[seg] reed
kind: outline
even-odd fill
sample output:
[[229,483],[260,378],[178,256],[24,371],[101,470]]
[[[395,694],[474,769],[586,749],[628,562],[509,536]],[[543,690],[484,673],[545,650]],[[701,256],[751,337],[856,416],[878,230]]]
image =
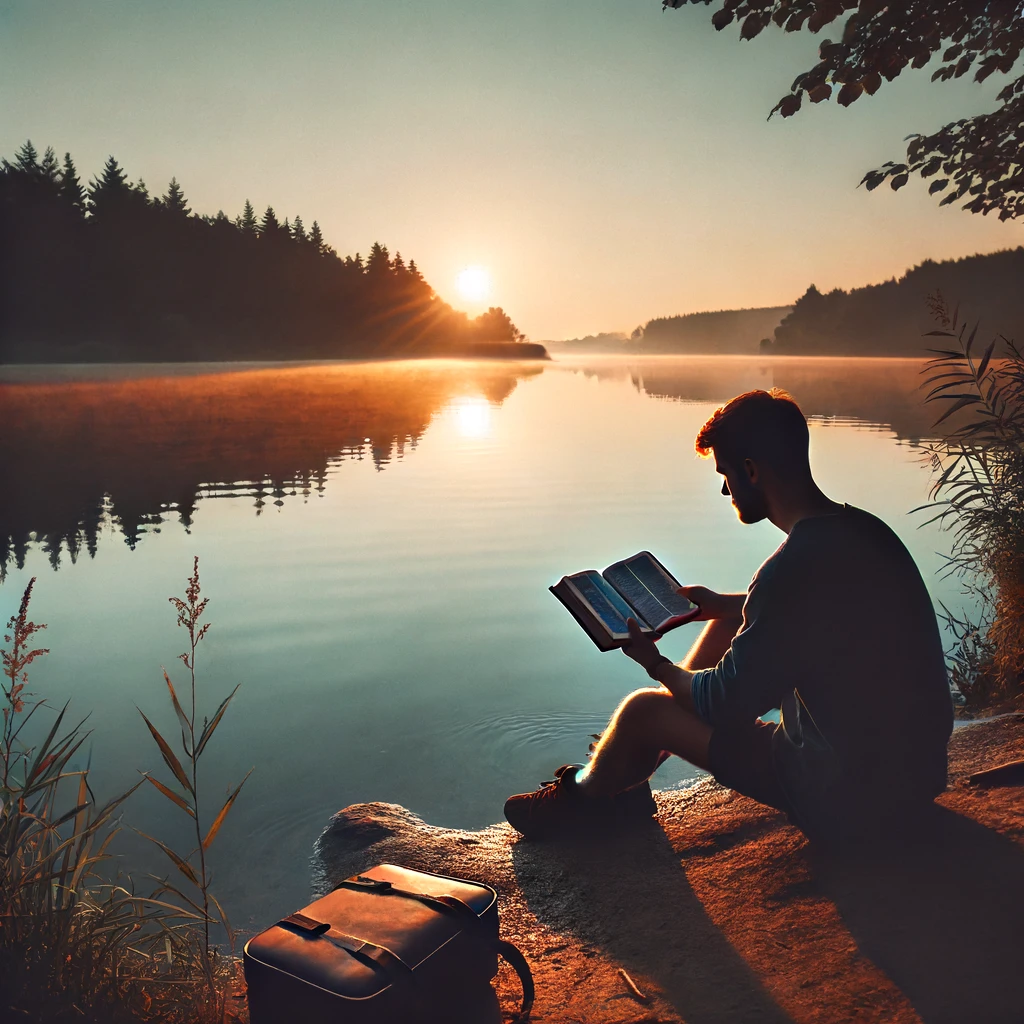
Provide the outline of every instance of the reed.
[[[2,731],[0,735],[0,1019],[32,1021],[159,1021],[201,1024],[245,1019],[238,960],[211,946],[209,929],[214,917],[228,923],[209,888],[210,877],[203,860],[196,875],[198,900],[160,878],[155,891],[139,896],[112,868],[110,848],[119,831],[122,804],[141,784],[159,782],[147,775],[131,789],[100,805],[89,787],[89,767],[74,767],[90,734],[83,721],[67,727],[67,704],[57,712],[29,691],[29,667],[49,650],[34,646],[36,634],[47,627],[28,618],[35,578],[25,588],[17,613],[8,621],[2,654]],[[191,639],[187,658],[195,698],[195,648],[207,631],[197,623],[206,603],[199,599],[197,562],[184,600],[172,598]],[[189,766],[193,767],[228,705],[226,700],[195,738],[196,713],[193,703]],[[237,795],[239,786],[202,837],[207,849]],[[198,777],[191,775],[190,805],[197,809]],[[160,846],[187,866],[195,861]],[[43,736],[41,742],[27,742],[29,735]]]
[[945,405],[935,427],[946,425],[939,439],[923,445],[935,474],[927,509],[933,512],[931,520],[952,531],[953,542],[947,570],[961,577],[966,594],[975,598],[980,608],[974,616],[944,610],[956,641],[948,656],[953,679],[970,705],[985,706],[1021,696],[1024,679],[1024,356],[1014,342],[999,334],[980,353],[975,346],[979,327],[960,323],[956,309],[951,315],[940,296],[934,296],[931,305],[942,327],[929,335],[952,340],[951,347],[936,350],[925,368],[928,401]]
[[[209,600],[201,595],[198,558],[194,556],[192,573],[187,582],[185,596],[168,598],[177,611],[177,625],[187,631],[189,648],[179,656],[188,674],[188,694],[184,708],[166,669],[162,674],[180,729],[180,757],[143,711],[138,710],[174,779],[164,782],[147,772],[143,777],[171,803],[191,819],[196,846],[184,855],[154,836],[145,836],[167,856],[182,880],[175,884],[164,878],[155,893],[161,900],[170,899],[181,909],[183,924],[165,929],[166,938],[186,964],[199,967],[206,986],[206,1012],[212,1019],[221,1019],[226,1009],[222,978],[225,958],[210,940],[210,925],[221,925],[234,953],[234,934],[226,913],[214,894],[207,852],[227,817],[252,769],[231,792],[211,822],[206,826],[199,777],[199,762],[238,689],[238,685],[222,700],[211,718],[204,717],[200,726],[197,714],[196,664],[198,649],[211,625],[202,621]],[[201,941],[197,941],[195,925],[201,930]]]

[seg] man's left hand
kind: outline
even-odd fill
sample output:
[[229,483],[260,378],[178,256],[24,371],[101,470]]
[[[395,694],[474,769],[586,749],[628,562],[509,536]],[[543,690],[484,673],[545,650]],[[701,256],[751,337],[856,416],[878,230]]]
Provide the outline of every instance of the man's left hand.
[[631,639],[622,649],[625,655],[636,662],[647,671],[664,657],[658,649],[654,641],[661,638],[656,634],[644,634],[635,618],[627,618],[627,626]]

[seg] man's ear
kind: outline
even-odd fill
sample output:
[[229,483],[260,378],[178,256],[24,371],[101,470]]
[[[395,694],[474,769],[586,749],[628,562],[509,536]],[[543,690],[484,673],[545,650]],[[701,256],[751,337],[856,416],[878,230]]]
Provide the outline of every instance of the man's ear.
[[744,460],[743,468],[751,484],[755,484],[758,482],[759,474],[757,464],[752,460],[748,458]]

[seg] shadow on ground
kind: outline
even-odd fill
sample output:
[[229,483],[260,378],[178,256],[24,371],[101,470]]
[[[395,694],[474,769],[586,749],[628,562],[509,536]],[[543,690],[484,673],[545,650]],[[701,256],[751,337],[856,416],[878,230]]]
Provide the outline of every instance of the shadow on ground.
[[970,819],[939,806],[911,837],[843,857],[820,854],[811,859],[820,893],[836,905],[843,921],[860,948],[907,997],[925,1024],[952,1022],[1018,1022],[1024,1019],[1024,993],[1021,982],[1024,965],[1024,853],[1016,843]]
[[575,934],[582,943],[598,947],[629,971],[653,980],[688,1024],[730,1021],[787,1022],[791,1019],[772,998],[755,974],[706,913],[664,831],[654,826],[644,831],[592,844],[578,841],[537,844],[518,842],[511,849],[515,874],[529,908],[538,920],[558,933]]
[[[1024,852],[1011,840],[962,815],[939,807],[914,827],[912,836],[831,853],[802,846],[811,870],[780,878],[774,891],[752,865],[748,893],[725,893],[723,899],[776,906],[800,904],[804,918],[786,931],[764,932],[749,941],[778,945],[778,959],[793,961],[797,949],[808,979],[823,979],[842,970],[832,951],[851,944],[900,991],[924,1024],[1020,1022],[1024,1017],[1020,978],[1024,955]],[[728,1021],[786,1021],[805,1017],[802,999],[789,991],[781,1006],[722,929],[713,921],[687,876],[687,858],[676,852],[661,828],[597,843],[514,844],[512,854],[514,871],[529,908],[541,923],[596,946],[624,967],[650,979],[688,1024]],[[829,1003],[828,984],[806,994],[816,1017]],[[757,853],[757,835],[735,838]],[[758,928],[756,913],[751,913],[748,927]],[[840,1013],[842,999],[831,1006]]]

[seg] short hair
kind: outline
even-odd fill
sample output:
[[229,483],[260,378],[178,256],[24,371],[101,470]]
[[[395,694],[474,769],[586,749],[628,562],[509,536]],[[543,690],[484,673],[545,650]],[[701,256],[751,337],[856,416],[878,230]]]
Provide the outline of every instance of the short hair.
[[803,467],[808,464],[809,433],[806,419],[797,404],[787,392],[779,387],[768,390],[752,390],[736,397],[715,411],[699,431],[695,440],[695,448],[700,457],[708,457],[713,449],[726,463],[737,464],[748,458]]

